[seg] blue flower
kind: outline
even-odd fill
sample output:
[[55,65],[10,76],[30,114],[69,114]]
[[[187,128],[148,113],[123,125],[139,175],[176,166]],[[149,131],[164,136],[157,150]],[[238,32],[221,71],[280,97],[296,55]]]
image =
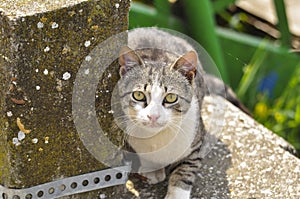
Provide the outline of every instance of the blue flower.
[[262,93],[265,93],[268,97],[272,97],[274,88],[277,82],[278,78],[278,74],[276,72],[272,71],[261,80],[258,87],[258,91]]

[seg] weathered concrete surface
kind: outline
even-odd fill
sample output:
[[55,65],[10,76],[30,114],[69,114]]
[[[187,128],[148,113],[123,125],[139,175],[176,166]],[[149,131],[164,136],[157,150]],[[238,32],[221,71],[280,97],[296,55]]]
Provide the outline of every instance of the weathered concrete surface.
[[[29,187],[61,178],[85,173],[101,169],[103,165],[90,155],[80,141],[72,120],[72,89],[77,71],[84,59],[95,46],[110,36],[123,31],[127,30],[127,18],[129,6],[129,0],[61,0],[57,1],[45,0],[0,0],[0,7],[0,126],[0,184],[12,188],[20,188]],[[110,98],[108,94],[99,96],[100,105],[99,110],[103,115],[108,114]],[[111,76],[110,83],[115,81],[117,77],[117,64],[111,66]],[[102,117],[101,121],[109,127],[110,116]],[[30,130],[18,138],[18,133],[21,129],[20,124],[25,125],[23,131]],[[111,91],[111,84],[101,84],[101,89]],[[82,196],[83,197],[96,198],[95,194]],[[19,117],[19,126],[16,124]]]
[[[219,140],[204,160],[202,169],[199,173],[192,194],[192,199],[213,198],[300,198],[300,160],[282,148],[288,146],[284,140],[271,132],[240,111],[235,107],[219,97],[215,98],[205,98],[204,115],[206,126],[213,126],[217,128],[224,125],[223,132],[213,132]],[[167,182],[152,186],[142,182],[136,178],[132,178],[137,189],[140,193],[141,198],[163,198],[166,191]],[[124,189],[114,194],[111,198],[135,198],[133,195]],[[220,104],[226,104],[228,110],[220,110]],[[216,115],[215,119],[209,122],[209,118],[212,114]],[[225,120],[222,119],[222,111],[225,111]]]

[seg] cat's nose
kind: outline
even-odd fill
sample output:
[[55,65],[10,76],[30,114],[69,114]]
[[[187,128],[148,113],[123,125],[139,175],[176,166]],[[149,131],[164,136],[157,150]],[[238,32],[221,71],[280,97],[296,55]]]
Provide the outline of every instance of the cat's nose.
[[150,121],[154,122],[158,121],[156,120],[161,116],[159,115],[147,115],[147,117],[148,117]]

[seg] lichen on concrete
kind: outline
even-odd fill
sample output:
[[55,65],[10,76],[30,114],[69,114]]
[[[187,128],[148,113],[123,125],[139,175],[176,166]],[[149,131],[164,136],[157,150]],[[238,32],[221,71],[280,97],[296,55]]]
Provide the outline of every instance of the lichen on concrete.
[[[109,37],[127,29],[127,18],[129,6],[129,0],[115,0],[114,4],[111,0],[73,0],[51,1],[5,0],[0,2],[0,90],[1,94],[0,101],[1,114],[0,119],[1,130],[0,135],[0,164],[1,184],[10,187],[22,188],[29,187],[64,177],[77,175],[101,169],[105,167],[88,152],[81,142],[72,121],[72,90],[77,71],[82,62],[94,47]],[[111,90],[111,80],[116,81],[117,64],[113,63],[107,72],[114,75],[106,84],[101,84],[99,89]],[[110,102],[109,95],[102,96],[98,111],[107,115],[110,108],[104,104]],[[17,123],[17,118],[30,133],[26,133],[20,137],[20,127]],[[98,119],[108,127],[110,116]],[[115,133],[111,138],[117,142],[121,142]],[[115,3],[119,5],[118,9],[114,8]]]

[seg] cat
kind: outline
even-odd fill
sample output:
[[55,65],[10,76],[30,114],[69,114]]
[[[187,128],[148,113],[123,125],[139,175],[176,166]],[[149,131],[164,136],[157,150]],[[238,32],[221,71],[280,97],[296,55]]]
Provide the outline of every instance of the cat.
[[[119,92],[122,108],[125,114],[124,121],[128,135],[127,142],[137,154],[143,154],[143,158],[141,158],[139,171],[143,176],[147,177],[150,183],[158,183],[166,178],[166,167],[172,165],[173,169],[170,175],[166,198],[179,199],[189,198],[193,182],[201,166],[201,158],[200,152],[206,132],[203,123],[200,112],[204,95],[206,92],[202,69],[196,52],[191,45],[182,39],[171,35],[155,28],[150,28],[146,29],[142,28],[129,32],[128,39],[128,47],[123,47],[120,52],[119,62],[120,68]],[[165,45],[169,49],[164,49]]]
[[[190,198],[191,190],[196,176],[201,167],[201,162],[210,143],[206,140],[207,134],[201,115],[201,109],[204,96],[209,93],[206,83],[211,84],[213,89],[220,95],[226,96],[225,92],[226,90],[222,81],[209,75],[205,75],[196,51],[186,40],[159,29],[155,28],[138,28],[128,33],[128,46],[124,46],[120,51],[119,64],[120,81],[118,82],[120,101],[124,115],[121,123],[125,125],[125,131],[128,136],[126,140],[129,145],[139,158],[133,162],[135,163],[139,160],[137,172],[147,178],[149,183],[154,184],[162,181],[166,179],[167,171],[170,171],[169,177],[167,194],[164,199],[185,199]],[[232,99],[236,99],[234,95]]]

